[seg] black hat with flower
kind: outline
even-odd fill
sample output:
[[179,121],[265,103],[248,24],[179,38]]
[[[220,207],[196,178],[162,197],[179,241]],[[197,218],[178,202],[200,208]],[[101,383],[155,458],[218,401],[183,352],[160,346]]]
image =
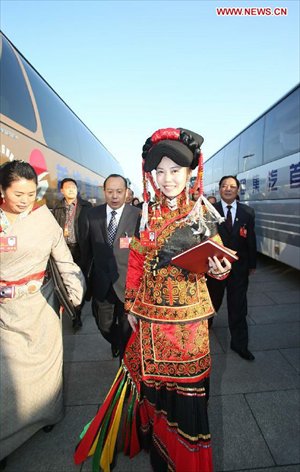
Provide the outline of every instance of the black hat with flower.
[[149,180],[157,195],[158,190],[152,177],[151,173],[158,165],[164,156],[169,157],[177,164],[183,167],[187,167],[193,170],[198,166],[198,174],[193,187],[192,192],[194,188],[200,188],[200,193],[203,193],[203,185],[202,181],[203,169],[203,157],[201,151],[201,146],[204,140],[202,136],[189,130],[182,128],[164,128],[156,131],[146,141],[144,145],[142,154],[143,162],[144,200],[147,200],[148,189],[147,188],[147,183]]

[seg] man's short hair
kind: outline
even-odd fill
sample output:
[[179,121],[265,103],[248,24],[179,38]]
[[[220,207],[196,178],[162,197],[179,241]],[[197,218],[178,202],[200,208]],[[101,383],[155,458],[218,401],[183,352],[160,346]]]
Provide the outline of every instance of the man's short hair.
[[71,178],[64,178],[60,183],[60,189],[62,189],[65,183],[69,182],[73,182],[76,186],[77,188],[78,186],[76,180],[75,180]]
[[126,178],[121,175],[117,174],[110,174],[104,181],[103,185],[103,189],[105,190],[106,184],[108,180],[108,179],[113,178],[121,178],[124,182],[126,190],[128,187],[128,183]]
[[228,176],[223,176],[220,181],[219,184],[219,188],[220,188],[224,180],[229,179],[227,178],[231,178],[234,179],[236,183],[238,188],[240,188],[240,183],[236,176],[230,175],[226,175]]

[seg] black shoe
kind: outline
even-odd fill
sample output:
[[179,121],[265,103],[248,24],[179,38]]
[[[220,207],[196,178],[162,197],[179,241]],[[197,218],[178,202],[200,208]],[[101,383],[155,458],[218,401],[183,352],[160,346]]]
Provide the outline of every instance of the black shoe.
[[3,458],[0,462],[0,469],[1,471],[5,469],[7,464],[7,457]]
[[116,346],[112,344],[111,347],[112,357],[115,358],[119,357],[120,353],[119,348]]
[[46,433],[48,433],[52,431],[54,427],[54,425],[45,425],[47,426],[43,427],[43,431]]
[[238,354],[238,355],[244,359],[251,361],[255,360],[255,356],[246,348],[242,349],[237,349],[231,345],[231,350],[232,350]]

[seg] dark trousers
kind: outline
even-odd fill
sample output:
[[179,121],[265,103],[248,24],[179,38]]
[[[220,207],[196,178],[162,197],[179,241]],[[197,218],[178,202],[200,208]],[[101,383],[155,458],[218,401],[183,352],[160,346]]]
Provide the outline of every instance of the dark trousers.
[[67,244],[70,251],[72,255],[74,261],[78,266],[80,262],[80,249],[79,244],[75,243],[69,243],[71,244]]
[[216,312],[220,309],[223,299],[225,290],[226,288],[227,294],[228,323],[231,336],[231,345],[238,350],[248,349],[248,327],[246,318],[247,316],[247,300],[248,278],[248,272],[241,273],[233,268],[228,278],[222,281],[219,281],[208,276],[207,279],[207,285],[214,308]]
[[118,347],[120,354],[120,360],[123,357],[126,345],[128,341],[132,331],[127,319],[127,317],[124,313],[124,304],[120,301],[112,287],[111,287],[106,297],[105,301],[101,302],[94,297],[92,300],[92,312],[99,330],[105,339],[114,347]]

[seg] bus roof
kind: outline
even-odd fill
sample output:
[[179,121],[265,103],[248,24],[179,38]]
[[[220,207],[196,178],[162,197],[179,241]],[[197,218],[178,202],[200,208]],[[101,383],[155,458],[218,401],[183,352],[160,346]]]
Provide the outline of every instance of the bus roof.
[[234,140],[245,131],[270,111],[274,108],[281,102],[284,100],[298,88],[299,88],[300,84],[299,82],[297,85],[296,85],[288,92],[278,100],[264,112],[261,114],[242,130],[238,133],[215,152],[208,158],[205,161],[205,163],[209,161],[212,158],[230,143]]

